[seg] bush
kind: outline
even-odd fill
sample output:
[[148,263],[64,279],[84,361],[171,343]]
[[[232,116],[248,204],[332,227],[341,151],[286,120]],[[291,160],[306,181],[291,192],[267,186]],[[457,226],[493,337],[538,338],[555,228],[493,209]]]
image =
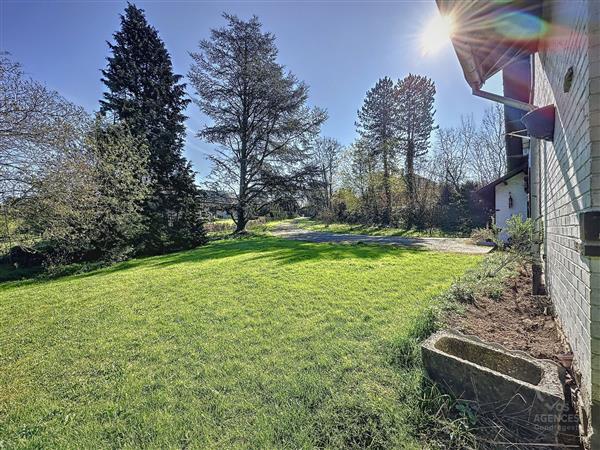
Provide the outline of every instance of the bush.
[[451,286],[446,295],[449,300],[452,301],[465,304],[475,304],[476,298],[475,291],[472,284],[464,281],[458,281]]
[[0,263],[9,263],[15,266],[15,267],[28,268],[40,266],[44,261],[44,256],[38,249],[21,246],[14,246],[9,250],[7,255],[0,259]]
[[79,144],[63,149],[57,154],[56,159],[33,184],[30,197],[20,202],[18,211],[23,221],[22,228],[25,233],[41,237],[35,250],[43,254],[45,262],[51,266],[91,260],[120,261],[135,252],[141,236],[147,230],[142,208],[148,192],[145,167],[147,158],[143,143],[133,137],[126,128],[96,121],[87,131]]
[[540,240],[536,238],[535,225],[533,219],[529,218],[523,220],[520,215],[515,215],[507,220],[505,231],[508,236],[508,242],[510,250],[525,256],[531,256],[534,245],[540,242]]
[[493,223],[490,227],[478,228],[474,229],[471,233],[470,238],[474,243],[485,242],[489,242],[497,244],[499,237],[499,229]]
[[318,213],[317,218],[320,222],[321,221],[327,225],[328,225],[335,222],[338,218],[338,217],[334,212],[333,210],[329,209],[324,209],[324,210]]

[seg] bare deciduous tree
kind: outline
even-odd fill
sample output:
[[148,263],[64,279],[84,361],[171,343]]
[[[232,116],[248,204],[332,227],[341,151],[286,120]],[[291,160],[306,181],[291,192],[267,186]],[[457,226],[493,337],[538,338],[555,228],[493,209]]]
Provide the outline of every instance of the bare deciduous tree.
[[476,128],[472,117],[462,117],[460,126],[457,128],[438,128],[436,138],[436,149],[434,159],[439,181],[440,182],[452,188],[455,192],[459,191],[460,187],[466,180],[470,178],[470,173],[472,166],[471,158],[473,146],[478,146]]
[[336,173],[337,165],[342,149],[342,145],[336,140],[332,138],[318,138],[315,144],[314,151],[314,156],[315,164],[318,168],[320,181],[323,187],[323,203],[325,208],[330,209],[334,190],[334,177]]
[[44,85],[26,77],[20,65],[12,60],[6,55],[0,55],[0,205],[3,217],[2,235],[9,248],[13,243],[12,209],[15,203],[24,198],[31,192],[33,184],[54,164],[59,156],[59,149],[64,149],[77,139],[82,127],[86,126],[88,118],[84,110],[67,101],[57,93],[48,89]]
[[[375,223],[379,221],[380,201],[380,189],[384,183],[382,182],[381,165],[379,159],[380,153],[372,149],[369,142],[364,138],[359,138],[356,142],[351,145],[346,152],[343,153],[342,166],[340,172],[340,179],[343,187],[350,189],[360,200],[363,219],[370,223]],[[387,203],[387,198],[383,200]],[[383,208],[387,207],[384,203]]]
[[78,135],[88,119],[83,109],[72,104],[55,92],[48,89],[43,85],[26,77],[20,65],[14,62],[6,56],[0,56],[0,202],[5,203],[8,199],[23,197],[29,191],[31,183],[56,155],[56,148],[63,148]]
[[474,144],[470,146],[471,154],[471,169],[477,181],[480,185],[484,185],[502,176],[506,173],[507,167],[505,140],[504,114],[502,105],[494,104],[485,111],[481,126]]

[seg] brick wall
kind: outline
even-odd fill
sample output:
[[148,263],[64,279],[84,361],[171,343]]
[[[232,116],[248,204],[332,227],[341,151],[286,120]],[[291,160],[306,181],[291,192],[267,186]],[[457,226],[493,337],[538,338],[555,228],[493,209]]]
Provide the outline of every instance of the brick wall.
[[[589,114],[591,149],[590,169],[592,176],[591,188],[592,192],[592,205],[594,209],[600,209],[600,1],[590,1],[589,6],[588,54],[589,64]],[[594,441],[594,448],[600,448],[600,317],[600,258],[591,258],[591,315],[592,321],[591,325],[592,349],[592,377],[593,421],[596,431]]]
[[[600,271],[600,264],[593,259],[581,256],[578,250],[580,238],[578,214],[583,211],[600,207],[600,178],[592,176],[593,156],[600,153],[597,147],[592,148],[592,135],[590,127],[590,96],[594,88],[590,77],[594,69],[589,64],[595,60],[597,69],[597,55],[593,55],[589,34],[595,26],[590,20],[597,7],[596,2],[574,0],[547,2],[545,13],[552,24],[549,34],[546,38],[547,48],[541,50],[535,57],[535,88],[534,105],[556,104],[556,113],[554,142],[536,142],[534,147],[538,152],[536,159],[539,164],[539,210],[543,223],[544,235],[545,279],[563,329],[575,353],[577,368],[581,374],[582,397],[588,416],[591,412],[592,398],[600,400],[600,351],[598,358],[592,356],[600,339],[600,307],[594,308],[597,296],[600,300],[600,285],[597,291],[591,291]],[[564,77],[571,66],[575,77],[568,93],[563,92]],[[594,163],[594,170],[600,170],[599,160]],[[596,415],[593,422],[600,420]]]

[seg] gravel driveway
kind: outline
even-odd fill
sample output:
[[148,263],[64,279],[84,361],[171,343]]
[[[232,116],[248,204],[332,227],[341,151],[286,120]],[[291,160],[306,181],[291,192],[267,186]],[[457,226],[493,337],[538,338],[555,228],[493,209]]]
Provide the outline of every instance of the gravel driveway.
[[300,228],[292,222],[286,223],[271,231],[272,234],[278,237],[295,240],[319,243],[356,243],[360,242],[364,243],[373,244],[390,245],[413,248],[418,248],[436,251],[460,253],[481,254],[485,254],[491,252],[491,247],[475,245],[468,238],[442,238],[428,237],[412,238],[397,236],[375,236],[352,234],[344,234],[306,230]]

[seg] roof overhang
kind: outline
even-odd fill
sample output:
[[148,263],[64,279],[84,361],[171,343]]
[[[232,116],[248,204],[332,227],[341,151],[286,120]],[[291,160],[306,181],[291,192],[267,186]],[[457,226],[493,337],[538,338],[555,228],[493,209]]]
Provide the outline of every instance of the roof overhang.
[[480,90],[485,82],[495,74],[514,62],[536,52],[541,38],[546,31],[547,24],[542,18],[542,0],[499,0],[495,1],[473,0],[436,0],[440,13],[452,17],[454,28],[451,39],[466,79],[473,90]]
[[509,172],[505,175],[501,177],[482,187],[476,191],[476,194],[480,196],[480,197],[484,197],[494,192],[496,186],[507,181],[517,175],[521,173],[528,173],[528,163],[526,162],[517,168]]

